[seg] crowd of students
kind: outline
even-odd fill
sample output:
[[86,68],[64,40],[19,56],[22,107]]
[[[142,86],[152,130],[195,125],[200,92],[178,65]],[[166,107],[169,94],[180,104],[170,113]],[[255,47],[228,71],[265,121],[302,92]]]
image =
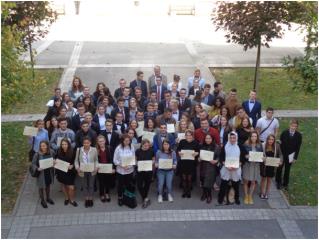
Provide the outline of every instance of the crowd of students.
[[[142,200],[142,207],[145,208],[150,205],[149,191],[151,183],[157,184],[158,203],[163,202],[163,195],[167,194],[168,201],[173,202],[173,178],[180,182],[180,186],[183,190],[182,198],[191,198],[192,189],[199,185],[202,189],[201,201],[212,202],[212,189],[218,190],[217,205],[228,204],[224,200],[231,186],[235,192],[235,203],[240,204],[239,190],[240,182],[243,178],[244,204],[254,204],[253,195],[258,182],[260,186],[259,195],[260,199],[268,199],[271,180],[276,174],[277,188],[288,187],[291,164],[297,160],[301,142],[301,134],[297,131],[298,120],[291,120],[289,127],[279,135],[279,120],[273,117],[274,108],[266,107],[266,116],[261,116],[261,104],[257,99],[255,90],[250,91],[248,100],[242,102],[238,99],[236,89],[231,89],[228,94],[224,93],[222,82],[215,82],[212,87],[200,76],[200,70],[195,70],[194,75],[188,78],[186,88],[182,83],[179,75],[174,75],[173,81],[169,82],[166,76],[162,74],[159,66],[154,66],[154,73],[145,82],[143,71],[137,71],[136,79],[127,84],[125,79],[119,79],[119,86],[112,95],[108,87],[102,82],[98,83],[92,95],[89,87],[85,86],[80,78],[75,76],[68,92],[61,93],[61,89],[56,88],[54,95],[49,102],[49,109],[44,119],[36,121],[35,126],[39,129],[36,137],[30,137],[32,166],[35,171],[39,171],[37,182],[41,204],[45,208],[54,203],[50,196],[50,187],[55,177],[61,185],[65,200],[64,204],[78,205],[75,199],[75,179],[80,178],[85,197],[85,207],[93,207],[94,188],[98,186],[101,202],[110,202],[110,190],[117,185],[118,205],[123,206],[123,194],[128,187],[136,185]],[[43,169],[39,168],[39,161],[50,157],[70,163],[68,171],[64,172],[53,168]],[[279,167],[266,166],[264,162],[249,162],[249,153],[251,152],[263,152],[263,157],[276,157],[281,159]],[[137,165],[123,165],[124,158],[134,156],[137,161],[153,160],[153,169],[148,171],[138,171]],[[226,158],[240,158],[239,168],[225,167]],[[113,164],[113,173],[99,173],[99,164]],[[200,150],[212,152],[210,161],[201,159]],[[171,159],[172,163],[169,169],[160,167],[162,159]],[[82,166],[93,162],[94,167],[91,172],[83,171]],[[185,158],[185,150],[191,150],[191,157]],[[282,182],[282,170],[284,166],[284,176]],[[289,157],[293,152],[293,162]]]

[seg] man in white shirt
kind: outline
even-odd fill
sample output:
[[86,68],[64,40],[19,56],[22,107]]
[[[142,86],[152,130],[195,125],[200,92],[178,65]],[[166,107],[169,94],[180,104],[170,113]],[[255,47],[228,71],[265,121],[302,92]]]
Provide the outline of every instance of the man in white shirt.
[[256,126],[256,130],[258,133],[260,137],[260,141],[265,142],[268,136],[268,135],[273,134],[277,137],[277,136],[279,129],[279,121],[275,118],[273,116],[274,109],[272,107],[268,107],[266,110],[266,116],[262,117],[263,118],[258,119]]
[[169,107],[172,111],[172,118],[174,118],[177,123],[180,120],[181,116],[181,114],[178,108],[179,105],[177,100],[174,99],[170,101]]

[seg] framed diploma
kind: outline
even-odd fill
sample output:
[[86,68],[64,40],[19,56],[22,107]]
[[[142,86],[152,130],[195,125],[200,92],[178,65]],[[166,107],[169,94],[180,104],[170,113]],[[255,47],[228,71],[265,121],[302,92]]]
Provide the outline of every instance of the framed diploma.
[[263,152],[257,152],[249,151],[249,162],[263,162]]
[[214,152],[205,150],[200,150],[200,159],[204,161],[210,161],[214,159]]
[[175,124],[167,124],[167,132],[170,133],[175,133]]
[[39,162],[39,166],[41,169],[45,169],[53,167],[53,158],[48,158],[44,159],[40,159]]
[[37,136],[38,130],[38,128],[27,126],[25,126],[23,133],[23,135],[28,136],[33,136],[31,137]]
[[266,157],[265,165],[267,166],[278,167],[280,163],[280,158],[268,157]]
[[113,169],[113,164],[98,164],[98,173],[112,173]]
[[230,157],[226,157],[225,163],[225,167],[234,168],[239,168],[239,158]]
[[204,103],[201,103],[202,108],[207,111],[211,111],[212,109],[212,107]]
[[56,159],[56,164],[55,162],[54,168],[60,170],[64,172],[68,172],[68,169],[70,165],[71,164],[67,162],[59,159]]
[[94,170],[94,165],[93,163],[85,164],[82,163],[80,166],[80,170],[84,172],[93,172]]
[[142,140],[147,139],[149,140],[151,144],[153,143],[153,139],[155,135],[155,132],[151,132],[145,131],[144,130]]
[[131,166],[136,165],[135,160],[135,156],[131,155],[133,156],[123,156],[121,160],[122,160],[121,165],[122,167],[127,166]]
[[152,166],[153,164],[152,160],[147,160],[143,161],[137,161],[138,171],[138,172],[145,171],[151,171],[153,170]]
[[181,150],[181,152],[183,155],[182,157],[181,155],[181,160],[193,160],[196,158],[192,155],[195,151],[193,150]]
[[185,133],[179,133],[177,134],[178,136],[179,141],[180,140],[185,139]]
[[172,169],[173,161],[173,159],[161,159],[160,157],[159,162],[159,169]]

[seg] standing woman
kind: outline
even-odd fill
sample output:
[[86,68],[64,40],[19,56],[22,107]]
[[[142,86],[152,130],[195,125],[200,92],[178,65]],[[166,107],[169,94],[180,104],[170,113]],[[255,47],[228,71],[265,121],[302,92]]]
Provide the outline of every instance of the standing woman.
[[220,114],[217,115],[212,118],[211,120],[213,127],[216,127],[220,125],[221,117],[226,117],[227,120],[230,121],[231,115],[230,117],[229,111],[227,107],[223,106],[220,110]]
[[203,192],[201,197],[201,201],[205,201],[205,199],[208,204],[212,202],[212,189],[216,180],[216,177],[218,172],[217,165],[219,157],[220,151],[220,149],[210,134],[206,134],[204,142],[200,147],[200,149],[203,150],[214,152],[214,156],[212,157],[210,161],[202,161],[199,157],[200,165],[200,177],[203,184],[202,185]]
[[85,108],[85,112],[89,112],[94,116],[96,112],[96,109],[91,101],[92,101],[90,96],[87,96],[83,98],[83,103]]
[[60,98],[55,97],[54,100],[54,105],[51,107],[49,107],[46,115],[43,120],[46,122],[44,123],[46,123],[51,120],[53,116],[58,116],[59,114],[60,109],[62,105],[62,102]]
[[[79,176],[83,178],[84,185],[83,183],[83,185],[85,189],[85,207],[92,207],[93,205],[94,182],[97,170],[98,160],[98,156],[97,151],[95,147],[91,147],[91,138],[87,137],[84,137],[82,142],[83,146],[77,149],[75,161],[75,167],[77,171]],[[83,172],[81,168],[82,165],[86,165],[87,164],[93,164],[93,171],[91,172]]]
[[[191,120],[191,118],[188,112],[183,112],[181,116],[180,122],[181,121],[183,120],[186,121],[187,129],[194,131],[195,130],[194,125]],[[178,129],[179,125],[179,121],[178,123],[177,121],[176,126],[175,128]]]
[[219,115],[222,107],[225,103],[224,104],[224,99],[220,97],[216,97],[216,98],[213,104],[212,108],[213,109],[208,112],[210,120],[211,118],[212,120],[215,116]]
[[39,150],[39,146],[41,141],[49,141],[48,131],[45,129],[44,128],[44,121],[40,119],[35,122],[34,127],[38,128],[38,131],[37,136],[32,137],[31,135],[29,138],[29,144],[33,146],[32,147],[29,154],[29,160],[32,161],[34,154],[38,152]]
[[53,116],[51,119],[51,121],[47,122],[46,127],[47,125],[48,135],[49,139],[51,140],[52,133],[56,130],[58,129],[58,121],[56,116]]
[[106,88],[105,84],[103,82],[99,82],[96,87],[96,91],[93,93],[93,97],[94,105],[97,106],[97,102],[100,96],[106,96],[105,88]]
[[[37,178],[37,185],[39,189],[39,195],[41,200],[41,204],[43,208],[48,208],[47,203],[52,204],[53,206],[54,202],[50,197],[50,185],[53,183],[54,179],[54,171],[53,167],[45,169],[41,169],[39,163],[41,160],[54,157],[54,153],[49,147],[49,142],[47,141],[41,141],[40,144],[38,153],[35,154],[32,161],[32,167],[33,171],[38,171],[40,172],[38,177]],[[46,201],[44,198],[44,190],[46,194]]]
[[84,87],[80,78],[76,76],[74,76],[72,83],[72,85],[68,92],[69,95],[72,101],[73,101],[75,104],[78,99],[83,93],[83,91]]
[[[252,204],[254,203],[253,198],[253,194],[255,189],[256,181],[259,181],[260,175],[260,163],[258,162],[250,162],[248,161],[249,157],[249,153],[250,151],[255,152],[263,152],[263,149],[259,139],[258,133],[256,131],[252,131],[247,142],[243,145],[243,149],[241,157],[242,159],[243,165],[242,169],[243,173],[244,185],[244,195],[245,193],[244,202],[246,204]],[[250,180],[250,187],[248,187],[248,184]]]
[[111,115],[111,113],[114,108],[114,107],[112,103],[111,98],[108,96],[100,96],[100,97],[97,102],[97,106],[98,105],[102,104],[105,108],[106,113],[110,115]]
[[150,117],[146,119],[144,125],[144,130],[150,132],[155,132],[156,128],[156,121],[154,120],[155,119]]
[[70,163],[69,167],[68,172],[66,172],[56,169],[56,173],[57,179],[62,185],[62,189],[65,198],[64,205],[68,205],[69,203],[75,207],[79,206],[78,205],[74,200],[75,191],[74,184],[76,173],[74,166],[74,158],[75,158],[73,149],[72,148],[70,143],[67,138],[65,138],[61,140],[61,142],[60,147],[57,152],[56,159],[59,159],[66,162]]
[[187,122],[185,120],[181,120],[176,128],[175,137],[176,144],[177,143],[179,143],[181,139],[178,138],[178,134],[180,133],[184,133],[186,132],[188,128],[187,127]]
[[[260,184],[260,198],[263,199],[268,199],[268,195],[270,190],[271,182],[272,179],[275,175],[275,167],[271,166],[265,166],[265,163],[261,163],[260,166],[261,183]],[[281,161],[280,164],[281,165],[283,161],[283,158],[280,146],[279,144],[275,142],[275,135],[271,134],[270,133],[267,138],[264,144],[263,142],[263,148],[264,156],[267,157],[271,157],[280,158]]]
[[[172,185],[174,173],[174,169],[176,169],[177,161],[176,157],[176,153],[172,150],[169,142],[166,138],[162,141],[162,145],[161,150],[158,150],[156,154],[155,165],[156,168],[158,168],[157,172],[158,186],[158,202],[161,203],[163,202],[163,195],[162,197],[164,184],[165,182],[167,188],[168,194],[168,198],[169,202],[173,202],[172,191]],[[159,169],[159,159],[172,159],[173,161],[172,168],[170,169]]]
[[[110,202],[111,200],[109,193],[112,183],[113,179],[112,177],[115,172],[114,167],[113,165],[113,167],[112,174],[108,173],[97,173],[98,180],[99,184],[99,188],[100,198],[102,202]],[[99,135],[97,138],[97,143],[98,159],[98,163],[103,164],[113,164],[113,157],[110,150],[108,146],[106,146],[106,139],[103,135]]]
[[113,161],[116,167],[117,176],[118,180],[118,205],[121,206],[123,205],[123,196],[125,188],[133,184],[134,183],[133,178],[134,166],[122,166],[123,157],[134,156],[135,156],[135,150],[133,145],[132,147],[131,137],[127,134],[123,134],[121,137],[120,143],[115,149]]
[[200,112],[203,108],[200,103],[197,103],[193,106],[191,116],[191,121],[193,124],[194,126],[194,122],[200,122],[200,116],[199,118]]
[[199,154],[199,146],[198,142],[194,139],[193,133],[190,129],[185,132],[185,139],[181,140],[178,145],[176,151],[180,157],[183,157],[183,152],[182,154],[181,150],[193,150],[194,152],[191,156],[195,159],[184,159],[179,161],[180,167],[180,171],[182,175],[182,179],[183,191],[182,197],[185,198],[185,197],[190,198],[191,196],[192,182],[192,178],[194,171],[196,171],[197,162],[197,157]]
[[236,131],[238,135],[238,145],[243,145],[248,139],[250,135],[253,130],[253,128],[250,122],[248,117],[245,117],[240,125],[236,130]]
[[[149,198],[148,199],[148,194],[150,186],[152,179],[153,172],[152,170],[150,171],[145,171],[137,172],[137,186],[143,202],[142,208],[145,208],[149,206],[151,202]],[[141,144],[141,148],[136,150],[135,154],[137,162],[139,161],[152,160],[154,165],[155,156],[154,158],[154,152],[152,148],[151,147],[150,141],[146,139],[144,139]]]

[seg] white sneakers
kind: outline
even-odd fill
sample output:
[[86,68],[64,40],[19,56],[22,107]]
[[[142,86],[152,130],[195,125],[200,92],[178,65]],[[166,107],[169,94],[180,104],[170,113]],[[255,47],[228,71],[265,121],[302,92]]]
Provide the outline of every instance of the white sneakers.
[[[163,198],[162,195],[159,195],[158,198],[158,203],[162,203],[163,202]],[[171,194],[168,194],[168,200],[169,202],[173,202],[173,198]]]
[[170,193],[169,195],[168,193],[168,200],[169,202],[173,202],[173,198]]

